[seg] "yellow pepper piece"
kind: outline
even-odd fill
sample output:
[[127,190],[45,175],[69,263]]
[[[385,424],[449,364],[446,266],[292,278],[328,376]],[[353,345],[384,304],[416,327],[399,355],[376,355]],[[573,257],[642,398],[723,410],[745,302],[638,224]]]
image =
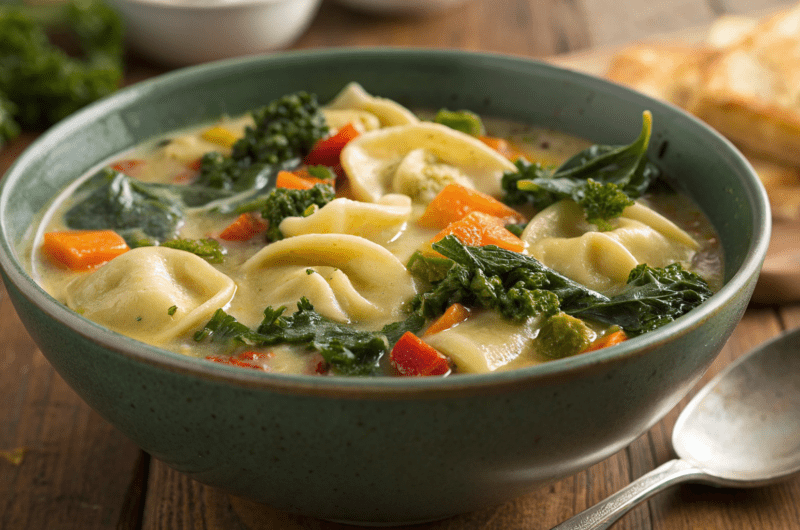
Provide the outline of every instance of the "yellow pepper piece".
[[220,126],[214,126],[202,132],[201,137],[207,141],[229,148],[239,139],[232,132],[225,128]]

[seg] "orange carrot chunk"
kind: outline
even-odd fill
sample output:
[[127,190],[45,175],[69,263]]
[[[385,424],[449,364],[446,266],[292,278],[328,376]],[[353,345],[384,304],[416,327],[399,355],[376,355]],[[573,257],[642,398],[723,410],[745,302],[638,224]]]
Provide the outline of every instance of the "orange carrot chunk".
[[627,336],[624,331],[620,330],[608,334],[601,337],[592,342],[588,347],[580,353],[584,353],[597,350],[615,345],[627,340]]
[[525,218],[517,211],[489,195],[473,189],[468,188],[456,183],[451,183],[441,190],[428,206],[418,222],[422,227],[442,229],[451,223],[460,220],[470,212],[479,211],[500,218],[507,224],[524,222]]
[[390,354],[390,362],[400,375],[412,376],[446,375],[450,370],[449,364],[446,357],[411,332],[407,332],[397,341]]
[[433,238],[429,243],[434,243],[449,235],[455,235],[465,246],[480,246],[493,245],[516,252],[524,251],[524,242],[505,228],[502,219],[481,212],[473,211],[461,219],[450,224]]
[[304,163],[308,165],[316,165],[335,166],[340,163],[340,153],[347,143],[359,135],[358,131],[352,123],[348,123],[337,131],[333,136],[320,140],[314,145],[309,153],[304,160]]
[[219,234],[220,238],[227,241],[247,241],[258,234],[263,232],[267,229],[268,225],[264,222],[249,213],[243,213]]
[[450,328],[466,320],[470,314],[470,310],[466,307],[459,303],[453,303],[438,319],[431,324],[425,332],[424,336],[431,335]]
[[87,230],[83,231],[61,231],[44,233],[43,249],[44,253],[57,263],[76,271],[85,271],[96,267],[129,250],[128,246],[123,238],[115,232],[110,230]]
[[333,184],[333,180],[320,179],[312,176],[304,168],[293,172],[283,170],[279,171],[276,180],[276,188],[301,189],[309,189],[318,184]]
[[479,136],[478,139],[482,141],[482,142],[496,151],[503,156],[512,161],[516,161],[519,158],[526,158],[524,153],[505,139],[486,136]]

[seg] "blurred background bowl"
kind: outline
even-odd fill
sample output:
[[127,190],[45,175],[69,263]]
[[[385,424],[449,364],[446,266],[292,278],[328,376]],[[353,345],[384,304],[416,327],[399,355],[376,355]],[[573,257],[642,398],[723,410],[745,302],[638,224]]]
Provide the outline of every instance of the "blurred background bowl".
[[[620,451],[657,422],[689,392],[725,344],[750,299],[769,241],[769,210],[766,194],[749,164],[727,140],[680,109],[602,80],[527,59],[450,50],[378,49],[332,49],[284,53],[223,61],[178,71],[125,89],[77,113],[49,130],[19,157],[0,183],[0,263],[10,299],[33,339],[63,379],[106,420],[157,459],[199,481],[283,510],[332,520],[392,524],[429,520],[499,504],[582,470]],[[26,239],[42,208],[66,185],[99,163],[155,136],[256,108],[283,94],[306,89],[326,102],[350,81],[358,81],[372,94],[392,98],[412,109],[456,108],[551,128],[604,144],[625,144],[640,129],[643,109],[652,110],[653,126],[650,156],[667,175],[673,176],[713,222],[725,255],[725,286],[702,306],[657,330],[609,348],[512,371],[441,378],[351,378],[269,374],[222,365],[161,350],[111,332],[67,309],[43,291],[26,271]]]
[[174,66],[190,65],[220,59],[266,52],[281,49],[293,43],[308,27],[318,10],[321,0],[110,0],[111,5],[116,8],[124,20],[126,36],[131,46],[144,56],[163,64]]

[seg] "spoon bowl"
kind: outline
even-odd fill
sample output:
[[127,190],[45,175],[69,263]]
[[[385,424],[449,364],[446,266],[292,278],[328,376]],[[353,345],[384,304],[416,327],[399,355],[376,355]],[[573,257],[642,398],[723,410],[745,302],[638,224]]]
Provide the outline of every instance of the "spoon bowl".
[[729,365],[700,391],[681,412],[673,430],[672,443],[678,459],[669,461],[641,477],[610,497],[557,526],[552,530],[600,530],[608,528],[634,506],[669,486],[683,482],[697,482],[723,487],[751,487],[767,485],[800,472],[800,328],[784,333],[762,344]]

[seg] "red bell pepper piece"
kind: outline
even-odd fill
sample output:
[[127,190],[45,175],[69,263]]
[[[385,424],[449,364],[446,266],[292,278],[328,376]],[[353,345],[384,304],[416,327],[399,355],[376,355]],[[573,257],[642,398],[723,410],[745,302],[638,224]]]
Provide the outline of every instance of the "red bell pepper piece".
[[397,341],[390,354],[390,363],[401,375],[412,376],[445,375],[451,371],[446,357],[411,332],[407,332]]
[[304,163],[308,165],[321,165],[333,167],[340,163],[340,153],[347,143],[359,135],[358,131],[352,123],[349,123],[338,130],[334,135],[318,141],[311,150],[304,160]]

